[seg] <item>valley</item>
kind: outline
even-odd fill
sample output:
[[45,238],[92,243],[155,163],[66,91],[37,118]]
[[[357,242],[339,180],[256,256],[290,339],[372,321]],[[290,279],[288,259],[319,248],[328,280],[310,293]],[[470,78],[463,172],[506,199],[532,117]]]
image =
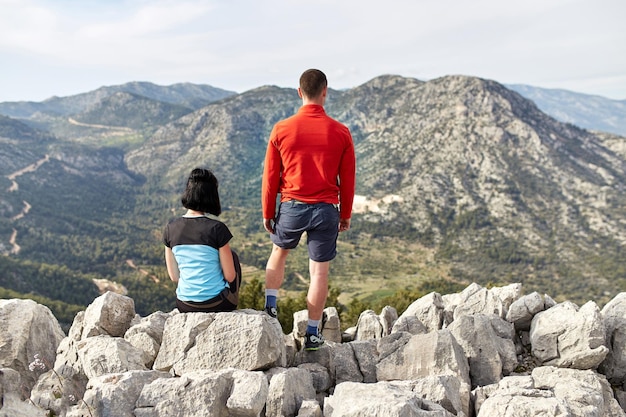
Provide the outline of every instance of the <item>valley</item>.
[[[339,291],[339,301],[345,305],[359,299],[369,303],[435,282],[442,288],[476,282],[484,286],[522,281],[526,292],[536,291],[579,302],[592,298],[600,303],[626,289],[626,214],[624,137],[588,131],[552,118],[522,96],[496,82],[473,77],[447,76],[426,82],[395,76],[381,76],[348,91],[330,91],[327,112],[350,127],[357,151],[357,195],[353,209],[352,229],[340,236],[338,257],[332,264],[331,285]],[[43,106],[29,103],[37,112],[0,102],[0,110],[10,108],[12,113],[0,119],[0,135],[9,145],[0,152],[5,168],[0,199],[0,228],[9,274],[22,274],[15,265],[32,265],[41,271],[72,277],[72,284],[101,282],[95,293],[114,284],[137,296],[140,311],[171,308],[173,288],[164,267],[160,234],[167,219],[180,213],[179,193],[189,169],[200,165],[213,169],[220,182],[224,221],[234,233],[233,246],[243,262],[246,282],[261,281],[270,246],[260,221],[260,180],[267,137],[275,121],[293,114],[300,105],[296,90],[265,86],[240,94],[225,94],[191,108],[194,96],[181,93],[176,103],[137,94],[137,85],[100,91],[56,100]],[[308,284],[306,249],[300,246],[289,260],[283,295],[296,298]],[[28,272],[11,291],[39,291],[26,284],[39,278]],[[142,91],[158,91],[144,85]]]

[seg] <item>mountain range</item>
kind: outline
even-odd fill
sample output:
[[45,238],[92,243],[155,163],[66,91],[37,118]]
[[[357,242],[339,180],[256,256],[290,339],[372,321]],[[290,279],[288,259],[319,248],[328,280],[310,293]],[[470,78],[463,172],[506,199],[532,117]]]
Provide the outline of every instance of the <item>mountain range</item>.
[[573,124],[583,128],[595,131],[607,132],[626,136],[626,100],[612,100],[601,96],[584,94],[561,89],[549,89],[517,84],[506,86],[534,102],[543,111],[560,121]]
[[[351,128],[357,153],[357,189],[352,230],[341,235],[331,283],[340,289],[345,299],[378,298],[426,280],[489,283],[522,282],[527,290],[535,290],[578,301],[608,299],[626,288],[623,253],[626,242],[625,184],[626,176],[625,138],[618,135],[620,123],[602,124],[619,116],[621,102],[570,93],[578,101],[550,99],[550,90],[543,91],[543,103],[552,102],[552,111],[524,97],[540,90],[522,86],[508,87],[492,80],[463,76],[448,76],[426,81],[386,74],[349,90],[330,90],[326,111]],[[40,103],[24,102],[0,103],[0,241],[0,288],[75,304],[85,303],[98,289],[63,295],[75,286],[94,279],[121,282],[140,304],[139,313],[170,303],[172,290],[163,266],[160,232],[168,218],[181,213],[178,197],[189,170],[206,165],[216,173],[225,210],[222,217],[234,233],[233,247],[239,251],[248,277],[260,277],[269,251],[269,239],[262,229],[259,203],[262,166],[268,135],[275,122],[296,112],[301,103],[295,89],[265,86],[241,93],[190,84],[161,87],[146,83],[131,83],[64,98],[55,97]],[[306,255],[300,247],[291,259],[284,288],[294,292],[306,287]],[[597,111],[592,126],[555,114],[570,108],[597,108],[600,100],[607,110]],[[51,289],[42,274],[66,283]]]

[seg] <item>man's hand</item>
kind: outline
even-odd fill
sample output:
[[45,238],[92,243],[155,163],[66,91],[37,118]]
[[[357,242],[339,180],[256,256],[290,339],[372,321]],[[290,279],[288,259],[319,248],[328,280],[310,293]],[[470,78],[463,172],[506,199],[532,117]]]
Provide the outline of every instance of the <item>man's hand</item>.
[[350,226],[351,220],[350,218],[346,219],[340,219],[339,226],[339,232],[341,232],[349,230]]
[[274,222],[273,219],[263,219],[263,224],[265,229],[268,233],[273,234],[275,233],[273,225]]

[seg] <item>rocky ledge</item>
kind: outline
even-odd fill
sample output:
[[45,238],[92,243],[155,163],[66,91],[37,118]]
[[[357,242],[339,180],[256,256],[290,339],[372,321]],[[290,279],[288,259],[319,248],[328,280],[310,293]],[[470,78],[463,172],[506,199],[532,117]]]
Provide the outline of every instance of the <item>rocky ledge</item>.
[[327,342],[318,352],[301,351],[307,311],[296,313],[293,331],[286,336],[276,321],[260,311],[244,310],[228,313],[201,313],[157,312],[146,317],[136,316],[133,299],[108,291],[76,316],[67,336],[47,308],[29,300],[0,300],[0,416],[23,417],[52,416],[86,417],[245,416],[399,416],[478,417],[509,416],[625,416],[626,342],[626,292],[618,295],[600,310],[592,300],[580,307],[568,301],[557,303],[549,296],[536,293],[523,295],[520,283],[488,289],[474,283],[458,294],[442,295],[433,292],[413,302],[400,316],[392,307],[362,313],[356,327],[342,333],[336,309],[326,308],[323,332]]

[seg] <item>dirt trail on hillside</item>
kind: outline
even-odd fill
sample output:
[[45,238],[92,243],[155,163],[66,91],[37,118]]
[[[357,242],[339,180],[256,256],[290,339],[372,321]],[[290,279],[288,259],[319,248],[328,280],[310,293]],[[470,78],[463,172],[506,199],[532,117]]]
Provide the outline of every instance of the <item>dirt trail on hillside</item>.
[[21,248],[16,242],[17,234],[17,230],[13,229],[9,242],[12,247],[12,249],[8,253],[12,255],[16,255],[20,253]]
[[[37,171],[43,164],[49,161],[49,155],[46,154],[45,157],[26,167],[6,176],[11,182],[11,186],[6,190],[9,192],[15,192],[19,190],[19,186],[16,180],[18,177],[24,174]],[[17,230],[13,229],[12,233],[9,240],[9,243],[12,247],[8,254],[11,255],[18,255],[21,249],[21,248],[17,243]],[[11,218],[10,221],[17,221],[25,217],[29,212],[32,207],[27,201],[23,201],[24,206],[21,212]]]
[[126,260],[127,265],[133,269],[137,270],[139,272],[143,275],[149,277],[153,282],[158,283],[160,282],[159,278],[155,275],[151,274],[147,270],[137,267],[133,260],[129,259]]
[[119,126],[111,126],[96,124],[90,124],[79,122],[72,118],[68,118],[68,122],[71,124],[78,126],[93,128],[101,129],[114,130],[116,131],[132,133],[133,129],[127,127]]
[[29,212],[32,207],[28,202],[24,201],[23,200],[24,207],[20,213],[11,218],[12,221],[15,221],[20,219],[24,217]]
[[49,161],[49,155],[46,154],[45,157],[26,167],[6,176],[13,184],[6,190],[9,192],[13,192],[18,190],[20,185],[16,182],[16,178],[26,173],[33,172],[37,170],[40,166]]

